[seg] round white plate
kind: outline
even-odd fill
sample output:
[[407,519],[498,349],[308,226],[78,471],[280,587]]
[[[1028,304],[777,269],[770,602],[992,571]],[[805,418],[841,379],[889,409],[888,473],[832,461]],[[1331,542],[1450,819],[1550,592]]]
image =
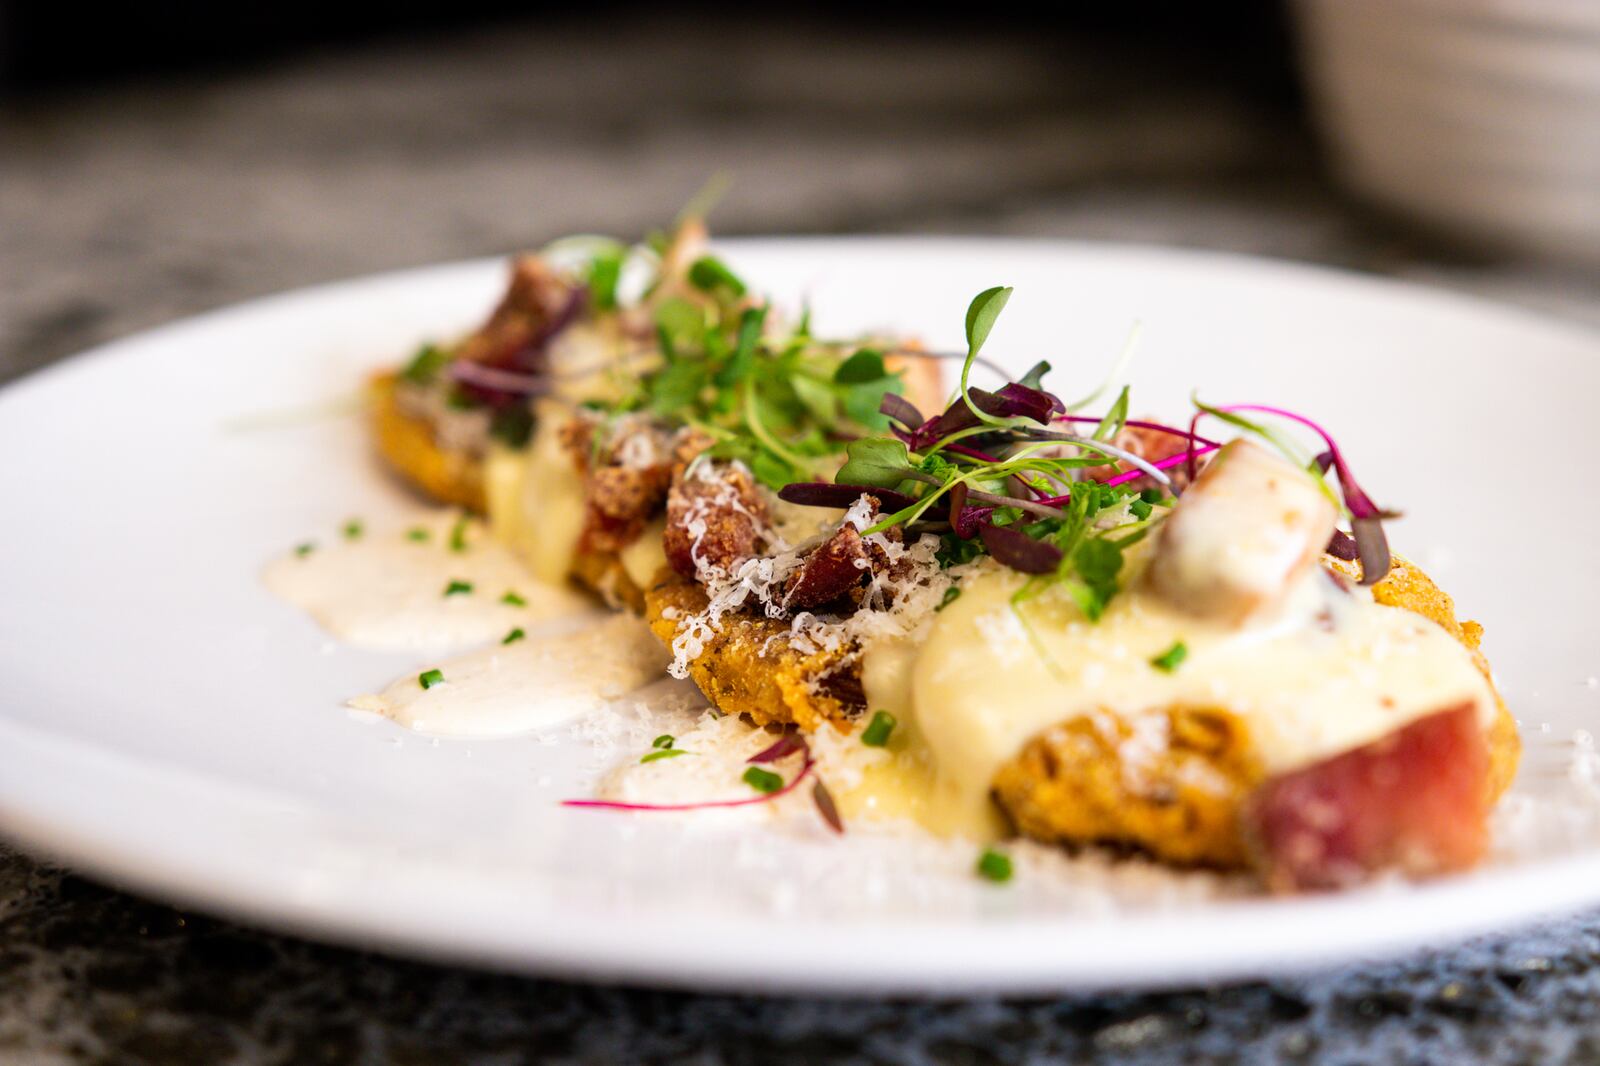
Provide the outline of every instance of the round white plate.
[[1136,320],[1144,323],[1133,404],[1140,412],[1183,411],[1193,386],[1209,399],[1298,407],[1333,427],[1375,499],[1408,512],[1391,537],[1452,589],[1465,613],[1487,623],[1489,650],[1530,746],[1494,861],[1467,877],[1317,898],[1107,908],[1034,875],[1001,887],[872,859],[869,839],[774,831],[761,819],[628,816],[561,809],[555,801],[588,788],[597,769],[583,746],[540,738],[437,742],[349,715],[340,702],[417,667],[417,657],[345,650],[258,585],[261,564],[308,536],[330,536],[349,515],[377,528],[417,507],[373,463],[355,417],[325,417],[241,430],[238,418],[317,406],[350,394],[365,372],[473,325],[499,293],[503,264],[469,262],[355,281],[253,302],[109,345],[0,392],[0,830],[17,842],[143,892],[309,935],[532,972],[717,988],[958,993],[1165,984],[1266,973],[1390,951],[1512,924],[1600,899],[1600,836],[1572,740],[1600,708],[1592,608],[1600,598],[1600,499],[1586,478],[1597,442],[1592,406],[1600,392],[1600,338],[1575,328],[1422,289],[1277,263],[1139,248],[975,239],[728,241],[723,252],[758,287],[791,304],[809,296],[824,332],[893,325],[955,348],[969,297],[993,283],[1017,287],[989,349],[1016,369],[1048,357],[1063,393],[1097,384]]

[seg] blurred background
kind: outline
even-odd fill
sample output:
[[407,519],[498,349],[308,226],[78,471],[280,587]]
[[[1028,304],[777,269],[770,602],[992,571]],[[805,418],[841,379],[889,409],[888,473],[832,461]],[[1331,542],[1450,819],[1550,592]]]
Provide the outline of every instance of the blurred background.
[[181,0],[101,7],[36,0],[0,0],[0,376],[9,377],[106,338],[244,297],[363,272],[507,251],[576,230],[634,236],[671,216],[713,173],[733,180],[713,220],[719,232],[956,231],[1168,243],[1303,259],[1430,280],[1600,321],[1600,4],[1589,0],[1302,0],[1058,5],[1048,18],[1022,11],[827,3],[772,13],[706,5],[359,2],[220,5]]
[[[244,298],[355,274],[509,251],[577,230],[633,237],[668,219],[715,173],[732,179],[713,221],[719,233],[958,232],[1171,244],[1300,260],[1420,280],[1600,325],[1600,0],[1242,0],[1057,4],[1047,18],[1017,6],[808,3],[776,13],[718,5],[353,2],[67,4],[56,0],[0,0],[0,383],[106,339]],[[751,1062],[776,1032],[801,1060],[992,1063],[1001,1045],[1039,1059],[1133,1063],[1288,1061],[1340,1050],[1340,1061],[1600,1061],[1595,1026],[1600,927],[1588,924],[1315,981],[1029,1005],[817,1006],[611,991],[458,972],[299,943],[132,899],[0,849],[0,1062],[523,1062],[518,1049],[552,1048],[560,1061],[688,1061],[696,1043],[723,1047],[692,1062]],[[1541,1040],[1576,1057],[1521,1055]]]

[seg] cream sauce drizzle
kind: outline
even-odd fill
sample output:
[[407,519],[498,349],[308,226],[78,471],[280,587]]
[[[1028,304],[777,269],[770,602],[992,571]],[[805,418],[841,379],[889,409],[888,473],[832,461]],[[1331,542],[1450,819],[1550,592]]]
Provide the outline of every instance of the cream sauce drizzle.
[[[503,639],[512,628],[529,629],[550,621],[594,612],[591,602],[572,590],[534,580],[509,550],[486,537],[480,522],[467,521],[464,551],[452,550],[450,537],[460,515],[441,510],[403,528],[365,531],[358,539],[321,544],[302,556],[293,554],[270,563],[263,575],[265,586],[276,595],[307,612],[331,634],[350,645],[375,650],[451,650]],[[453,580],[471,584],[471,593],[444,594]],[[525,607],[501,602],[507,592],[514,592],[526,601]],[[426,540],[414,541],[407,535],[411,528],[427,532]]]
[[455,737],[494,737],[518,734],[558,725],[585,715],[663,676],[668,655],[641,620],[623,615],[574,630],[534,634],[508,645],[496,645],[431,665],[444,679],[424,689],[417,673],[398,679],[378,694],[364,695],[349,701],[352,708],[381,714],[413,730],[433,735]]

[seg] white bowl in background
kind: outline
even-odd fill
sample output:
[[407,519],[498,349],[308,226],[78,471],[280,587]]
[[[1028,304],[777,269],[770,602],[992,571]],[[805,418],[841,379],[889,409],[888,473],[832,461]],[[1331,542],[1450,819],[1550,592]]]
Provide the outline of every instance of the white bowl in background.
[[1600,1],[1572,0],[1298,0],[1298,22],[1312,98],[1341,179],[1364,197],[1465,240],[1577,263],[1600,264]]

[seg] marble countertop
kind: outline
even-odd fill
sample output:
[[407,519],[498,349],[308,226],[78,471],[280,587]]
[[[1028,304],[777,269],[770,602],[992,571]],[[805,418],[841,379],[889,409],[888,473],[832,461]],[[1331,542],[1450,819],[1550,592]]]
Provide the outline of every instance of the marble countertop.
[[[242,298],[348,275],[513,249],[573,230],[637,234],[671,215],[713,171],[734,179],[716,218],[720,232],[974,232],[1155,242],[1277,256],[1418,279],[1600,325],[1600,287],[1592,275],[1447,251],[1346,201],[1320,175],[1316,146],[1291,109],[1256,96],[1217,67],[1151,46],[1032,37],[971,39],[777,26],[753,35],[710,26],[689,42],[658,26],[609,29],[605,49],[568,30],[518,26],[276,61],[246,71],[0,105],[0,382],[103,340]],[[1158,994],[927,1003],[754,999],[606,988],[474,973],[305,943],[143,901],[0,848],[0,1063],[26,1063],[853,1063],[1600,1062],[1600,914],[1387,963],[1283,981]]]

